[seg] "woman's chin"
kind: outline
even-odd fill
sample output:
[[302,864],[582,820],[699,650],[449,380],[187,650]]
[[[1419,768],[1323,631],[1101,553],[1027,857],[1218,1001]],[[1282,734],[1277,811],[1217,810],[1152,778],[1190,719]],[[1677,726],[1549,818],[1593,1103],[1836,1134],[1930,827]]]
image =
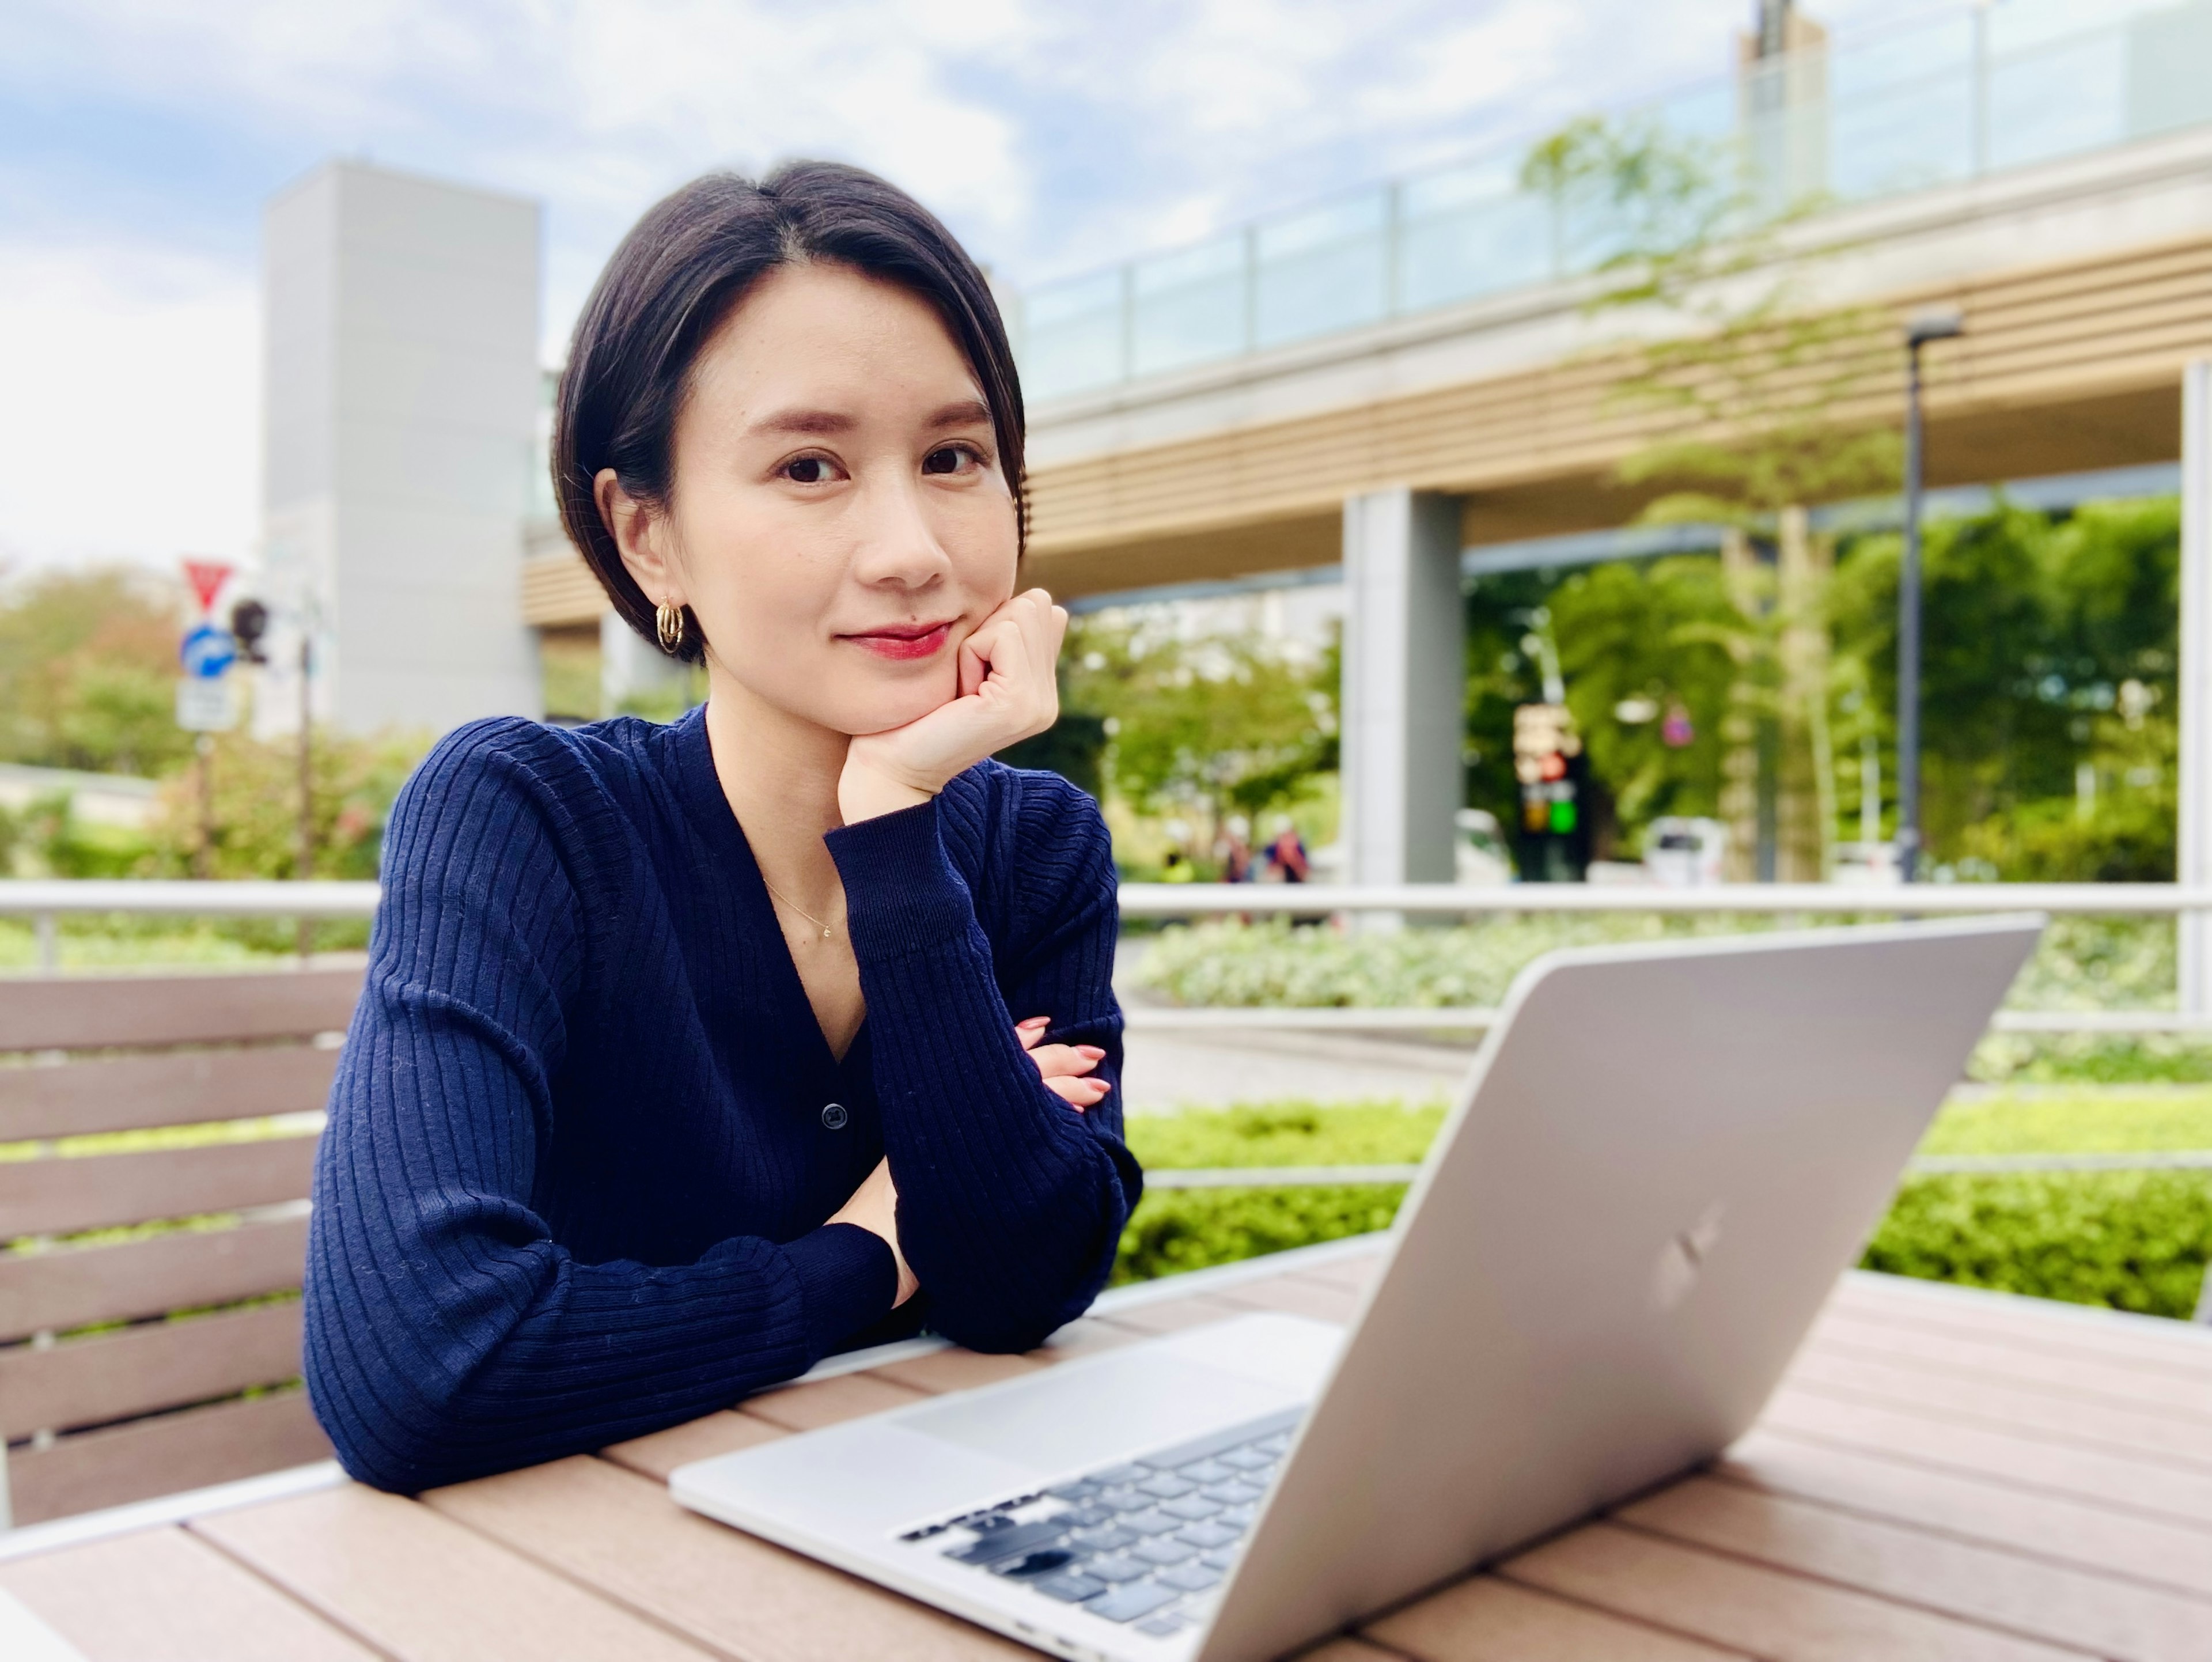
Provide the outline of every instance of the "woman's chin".
[[893,731],[914,722],[951,701],[951,691],[925,687],[898,689],[896,693],[858,703],[830,725],[854,738]]

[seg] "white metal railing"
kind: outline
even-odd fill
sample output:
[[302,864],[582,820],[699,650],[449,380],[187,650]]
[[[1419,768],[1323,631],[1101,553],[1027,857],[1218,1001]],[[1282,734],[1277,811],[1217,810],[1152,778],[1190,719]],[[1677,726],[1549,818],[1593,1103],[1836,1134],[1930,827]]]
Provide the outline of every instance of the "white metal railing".
[[[1747,186],[1753,218],[1808,203],[1867,204],[2106,149],[2212,120],[2212,78],[2183,68],[2201,40],[2207,1],[2101,0],[2094,15],[2070,20],[2044,5],[1921,7],[1909,23],[1845,35],[1614,113],[1628,132],[1654,134]],[[1539,189],[1522,178],[1530,145],[1520,139],[1461,161],[1349,192],[1114,266],[1029,288],[1008,307],[1024,385],[1033,405],[1516,291],[1526,292],[1597,272],[1638,236],[1633,210],[1598,188]]]
[[[2167,884],[1761,885],[1680,888],[1569,885],[1402,886],[1164,884],[1122,884],[1119,906],[1125,919],[1361,913],[1443,917],[1547,912],[1805,916],[1996,914],[2030,910],[2064,915],[2176,915],[2212,911],[2212,887]],[[372,881],[78,880],[0,880],[0,915],[33,917],[44,971],[58,971],[60,916],[122,913],[143,916],[362,918],[373,914],[381,890]],[[1498,1012],[1486,1008],[1134,1008],[1125,1012],[1132,1032],[1243,1031],[1481,1032],[1495,1024]],[[1992,1031],[2019,1033],[2156,1034],[2212,1032],[2212,1014],[2153,1011],[2003,1011],[1993,1020]]]
[[1917,884],[1911,886],[1753,884],[1685,887],[1569,884],[1508,884],[1482,886],[1432,884],[1389,886],[1124,883],[1120,892],[1122,916],[1156,918],[1218,914],[1297,915],[1364,910],[1439,916],[1507,913],[1632,913],[1743,915],[1963,915],[2033,911],[2072,915],[2168,915],[2212,910],[2212,886],[2169,884]]
[[[1993,915],[2031,910],[2054,914],[2172,916],[2212,911],[2212,887],[2162,884],[1980,884],[1899,886],[1771,885],[1683,888],[1558,885],[1449,886],[1124,884],[1119,892],[1123,917],[1379,913],[1446,917],[1543,912],[1765,916]],[[0,916],[32,916],[37,927],[44,970],[58,971],[58,918],[112,913],[179,916],[368,917],[381,892],[376,882],[0,880]],[[1262,1031],[1476,1033],[1495,1026],[1499,1012],[1489,1008],[1130,1008],[1124,1012],[1130,1032]],[[1990,1030],[2013,1033],[2164,1034],[2212,1032],[2212,1015],[2158,1011],[1999,1011]],[[1161,1170],[1147,1174],[1152,1188],[1281,1187],[1410,1182],[1417,1166]],[[2144,1154],[1926,1156],[1914,1161],[1915,1172],[2147,1168],[2212,1169],[2212,1150]]]

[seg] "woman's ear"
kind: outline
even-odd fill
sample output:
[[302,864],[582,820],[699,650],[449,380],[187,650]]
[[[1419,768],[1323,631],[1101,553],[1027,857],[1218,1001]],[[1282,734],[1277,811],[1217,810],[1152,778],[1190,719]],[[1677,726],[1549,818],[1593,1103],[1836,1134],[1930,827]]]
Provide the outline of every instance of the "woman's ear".
[[650,602],[657,606],[666,600],[685,605],[684,596],[676,591],[679,581],[663,551],[664,516],[650,504],[631,495],[621,484],[614,469],[602,469],[593,479],[594,500],[602,521],[611,537],[625,568]]

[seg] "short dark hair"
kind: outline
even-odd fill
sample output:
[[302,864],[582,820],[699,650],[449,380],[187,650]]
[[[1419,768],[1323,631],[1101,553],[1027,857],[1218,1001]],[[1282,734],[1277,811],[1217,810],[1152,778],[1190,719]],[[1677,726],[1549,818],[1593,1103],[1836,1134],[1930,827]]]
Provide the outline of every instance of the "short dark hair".
[[[906,193],[866,171],[843,164],[802,161],[782,165],[758,183],[732,174],[708,174],[683,187],[650,209],[615,252],[579,320],[557,395],[550,463],[556,498],[565,528],[625,622],[655,643],[654,607],[627,569],[594,500],[594,478],[611,467],[625,491],[640,501],[665,505],[673,484],[673,435],[700,350],[734,306],[771,269],[812,260],[833,263],[902,288],[933,305],[969,362],[992,414],[1003,472],[1014,496],[1018,538],[1025,545],[1024,413],[1013,355],[985,275],[938,219]],[[703,636],[687,607],[683,659],[702,659]]]

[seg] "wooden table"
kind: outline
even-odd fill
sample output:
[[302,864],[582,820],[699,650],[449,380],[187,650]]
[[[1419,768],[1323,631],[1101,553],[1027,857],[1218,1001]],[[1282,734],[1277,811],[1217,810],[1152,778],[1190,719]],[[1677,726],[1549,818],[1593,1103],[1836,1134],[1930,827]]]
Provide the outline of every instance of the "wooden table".
[[[1314,1654],[1328,1662],[1406,1657],[1457,1662],[1686,1662],[1717,1659],[2212,1659],[2212,1330],[1853,1274],[1842,1285],[1760,1425],[1709,1470],[1373,1621]],[[1033,1356],[1002,1359],[916,1343],[832,1363],[824,1373],[681,1427],[606,1450],[404,1500],[345,1483],[0,1562],[0,1587],[94,1662],[390,1658],[404,1662],[505,1662],[1016,1659],[1033,1652],[676,1507],[663,1481],[678,1464],[1255,1307],[1343,1318],[1375,1261],[1364,1240],[1118,1293]]]

